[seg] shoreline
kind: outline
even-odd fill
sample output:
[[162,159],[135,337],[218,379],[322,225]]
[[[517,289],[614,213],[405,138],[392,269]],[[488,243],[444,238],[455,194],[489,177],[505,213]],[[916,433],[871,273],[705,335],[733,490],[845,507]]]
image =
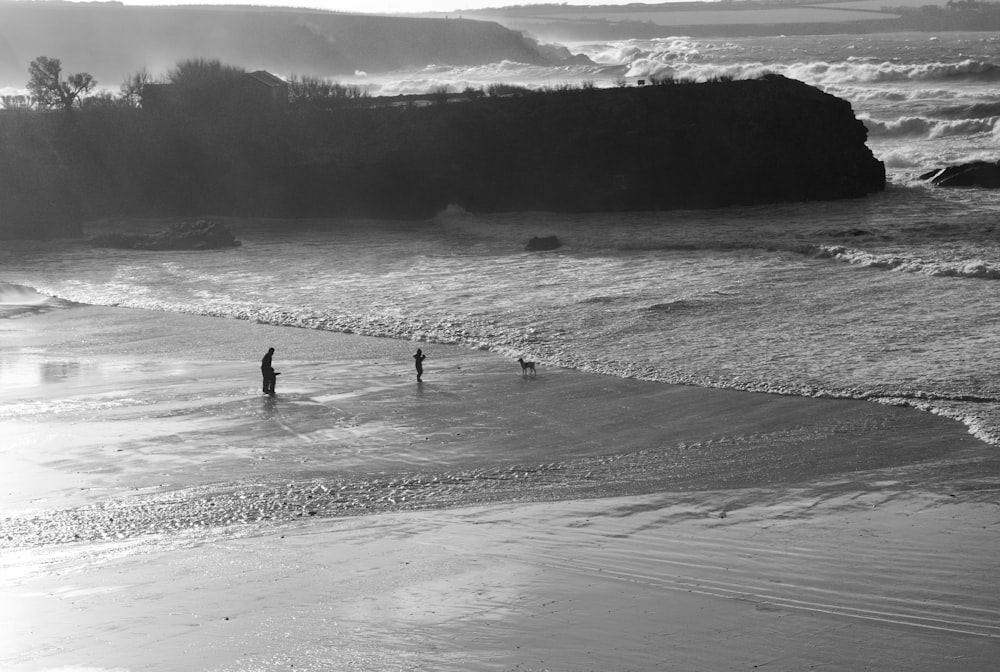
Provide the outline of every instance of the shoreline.
[[[566,359],[561,353],[547,353],[541,356],[541,364],[588,375],[607,376],[628,381],[713,390],[828,400],[849,400],[918,410],[961,423],[975,439],[1000,448],[1000,401],[987,393],[925,392],[917,388],[895,390],[858,384],[851,388],[819,385],[803,385],[790,381],[716,378],[692,376],[681,372],[659,372],[628,363],[616,362],[612,365],[587,359]],[[371,321],[363,317],[340,315],[334,318],[307,310],[297,312],[258,310],[228,306],[216,307],[213,312],[199,312],[188,307],[152,306],[139,302],[135,304],[124,302],[108,305],[81,303],[39,293],[50,302],[45,310],[88,307],[144,311],[160,314],[212,319],[234,320],[257,326],[298,329],[351,338],[369,338],[400,343],[425,343],[433,347],[456,348],[467,351],[481,351],[498,358],[504,357],[504,351],[519,352],[517,348],[461,342],[460,337],[435,325],[424,327],[420,339],[411,338],[415,334],[385,320]],[[16,289],[24,286],[5,283]],[[25,287],[32,292],[38,292],[34,287]],[[405,362],[410,355],[400,355]],[[843,263],[856,263],[839,259]]]
[[[688,374],[681,371],[661,370],[627,362],[615,361],[611,363],[578,357],[566,358],[565,353],[536,351],[530,354],[544,366],[630,381],[713,390],[828,400],[849,400],[912,409],[962,423],[972,437],[995,447],[1000,447],[1000,402],[989,389],[976,393],[967,393],[957,389],[934,392],[911,386],[894,389],[883,384],[867,385],[858,381],[846,388],[827,383],[802,384],[788,379],[762,380],[738,376],[731,378]],[[521,343],[521,348],[477,341],[464,343],[461,336],[448,330],[450,324],[423,325],[420,331],[414,332],[388,320],[346,315],[329,316],[306,309],[297,311],[256,310],[233,306],[214,307],[213,311],[201,312],[190,306],[165,306],[123,302],[111,305],[83,303],[45,295],[50,303],[45,309],[84,308],[106,308],[145,311],[158,314],[240,321],[252,325],[320,332],[330,337],[369,338],[400,343],[425,343],[431,346],[485,352],[497,358],[531,349],[529,342]],[[399,355],[405,363],[408,355]]]
[[[403,477],[412,502],[425,476],[444,483],[467,482],[515,497],[539,489],[571,498],[668,489],[711,489],[722,482],[731,487],[757,487],[775,482],[787,484],[854,470],[889,469],[994,449],[957,422],[905,406],[644,381],[541,365],[538,376],[522,376],[518,364],[489,351],[306,329],[295,329],[230,319],[116,307],[81,306],[0,322],[0,371],[6,381],[0,399],[7,406],[0,418],[13,442],[9,452],[34,478],[0,488],[0,504],[30,513],[37,501],[45,512],[57,501],[72,507],[139,492],[146,495],[246,482],[276,497],[284,481],[307,484],[319,477],[351,489],[359,479],[374,485],[357,500],[371,502],[380,483]],[[260,395],[256,358],[277,343],[278,395]],[[49,427],[48,447],[64,451],[64,460],[47,463],[36,456],[38,427]],[[415,384],[410,351],[419,345],[431,353],[425,383]],[[865,452],[841,441],[841,434],[859,434],[879,449]],[[111,471],[100,466],[107,461],[122,463]]]

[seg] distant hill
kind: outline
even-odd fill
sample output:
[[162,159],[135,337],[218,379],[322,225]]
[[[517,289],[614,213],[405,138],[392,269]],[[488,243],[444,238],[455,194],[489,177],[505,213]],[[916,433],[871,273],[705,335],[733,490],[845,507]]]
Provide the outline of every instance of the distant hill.
[[215,59],[251,70],[263,69],[283,75],[294,74],[334,78],[359,71],[375,73],[431,64],[474,65],[508,60],[533,64],[549,64],[571,56],[568,52],[542,48],[519,33],[493,22],[458,19],[352,15],[320,11],[271,8],[190,6],[176,7],[128,7],[115,3],[15,2],[0,0],[0,86],[24,87],[29,62],[40,55],[61,59],[66,72],[88,71],[103,85],[114,89],[129,74],[145,68],[152,76],[160,75],[183,60],[194,58]]
[[[961,30],[1000,30],[1000,5],[996,1],[966,0],[837,0],[822,2],[803,0],[714,0],[709,1],[650,3],[576,6],[559,3],[512,6],[462,12],[463,16],[492,21],[540,39],[564,42],[662,37],[676,35],[711,37],[847,34],[890,32]],[[424,16],[442,16],[431,12]]]

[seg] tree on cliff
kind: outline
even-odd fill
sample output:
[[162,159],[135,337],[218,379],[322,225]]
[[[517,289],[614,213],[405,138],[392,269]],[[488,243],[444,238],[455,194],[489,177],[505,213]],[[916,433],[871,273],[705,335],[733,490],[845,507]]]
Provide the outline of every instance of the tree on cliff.
[[288,79],[289,101],[292,107],[302,109],[329,109],[339,107],[347,107],[351,101],[357,102],[361,99],[370,97],[369,93],[358,86],[342,85],[334,81],[313,76],[301,76],[293,75]]
[[216,59],[206,59],[201,58],[182,61],[166,74],[167,82],[176,88],[178,99],[186,103],[210,108],[234,99],[235,92],[239,89],[242,78],[246,71],[241,67],[225,65]]
[[128,107],[139,108],[141,104],[145,88],[152,81],[150,76],[145,68],[144,68],[127,76],[120,85],[120,95],[122,99]]
[[69,112],[75,103],[91,91],[98,84],[91,74],[85,72],[72,74],[63,79],[61,61],[58,59],[41,56],[31,62],[29,66],[29,78],[27,88],[36,104],[45,108],[61,107]]

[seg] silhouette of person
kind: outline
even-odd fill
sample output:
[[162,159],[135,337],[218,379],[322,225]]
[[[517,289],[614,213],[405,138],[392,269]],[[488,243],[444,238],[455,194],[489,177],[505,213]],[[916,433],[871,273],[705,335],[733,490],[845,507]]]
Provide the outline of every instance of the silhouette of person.
[[272,358],[275,350],[272,346],[261,360],[261,369],[263,381],[263,393],[274,395],[275,393],[276,376],[279,375],[274,370],[272,363]]
[[422,363],[425,358],[426,360],[426,355],[423,354],[421,349],[417,349],[416,354],[412,355],[415,361],[415,365],[417,376],[417,382],[422,382],[421,378],[423,373],[423,368]]

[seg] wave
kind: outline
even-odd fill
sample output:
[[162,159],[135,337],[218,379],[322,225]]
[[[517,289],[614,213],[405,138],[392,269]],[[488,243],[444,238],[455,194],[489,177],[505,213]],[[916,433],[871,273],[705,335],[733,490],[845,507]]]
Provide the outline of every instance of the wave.
[[956,63],[899,63],[884,61],[862,61],[850,60],[836,63],[822,62],[799,63],[786,66],[788,76],[823,85],[832,85],[854,83],[877,84],[912,82],[944,82],[969,81],[986,83],[1000,81],[1000,67],[990,62],[971,59]]
[[[952,260],[930,259],[891,253],[875,253],[840,245],[770,241],[766,243],[753,239],[741,240],[736,239],[725,242],[714,241],[701,243],[679,244],[656,242],[616,245],[615,249],[636,251],[677,250],[732,251],[754,249],[795,253],[820,259],[828,259],[856,265],[893,271],[917,273],[935,277],[949,277],[988,280],[1000,280],[1000,263],[993,263],[979,259],[956,259]],[[688,300],[648,306],[647,310],[666,310],[695,305]],[[864,230],[846,230],[838,232],[825,232],[831,236],[845,237],[869,234]],[[599,302],[605,297],[599,297],[588,301]],[[712,290],[716,294],[721,294],[720,290]]]
[[719,63],[699,63],[664,61],[651,56],[636,59],[628,64],[625,76],[629,78],[643,78],[660,79],[669,78],[696,81],[706,81],[719,78],[746,79],[755,79],[767,74],[785,74],[782,67],[757,63],[752,64],[740,63],[731,64]]
[[471,66],[431,65],[415,70],[397,71],[378,76],[364,76],[346,80],[345,83],[362,87],[365,91],[374,96],[419,95],[443,89],[458,92],[468,89],[484,89],[495,83],[514,84],[530,89],[544,88],[564,83],[578,83],[592,81],[608,83],[622,76],[625,68],[616,64],[580,64],[549,66],[539,66],[510,61],[502,61],[493,63]]
[[673,61],[695,61],[704,59],[707,54],[729,51],[735,48],[731,43],[718,43],[695,40],[679,36],[651,40],[639,39],[624,40],[600,44],[580,45],[579,51],[596,63],[608,65],[626,65],[638,60],[647,58],[664,62]]
[[653,304],[646,307],[643,310],[650,313],[667,312],[671,313],[683,310],[697,309],[705,306],[706,302],[702,300],[685,298],[681,298],[675,300]]
[[788,62],[758,56],[735,44],[679,37],[670,37],[653,40],[626,40],[596,44],[577,44],[572,51],[589,57],[591,64],[543,66],[507,61],[474,66],[429,65],[423,68],[398,71],[375,77],[364,76],[350,83],[362,86],[375,95],[420,94],[445,85],[457,90],[487,86],[495,82],[514,83],[530,87],[561,82],[591,80],[605,86],[622,77],[632,79],[671,78],[704,81],[719,77],[742,79],[755,78],[768,73],[781,74],[822,88],[832,88],[895,83],[939,82],[944,88],[922,92],[868,91],[864,95],[876,96],[887,102],[909,100],[917,97],[954,95],[947,87],[961,82],[987,84],[1000,81],[1000,66],[990,60],[970,58],[959,61],[937,60],[928,62],[887,60],[879,57],[854,57],[841,60],[826,58]]
[[4,282],[0,282],[0,318],[11,318],[37,314],[62,308],[67,308],[79,304],[39,293],[31,287]]
[[988,118],[947,120],[937,119],[920,116],[909,116],[887,121],[874,119],[866,115],[859,115],[859,119],[863,122],[871,135],[888,138],[913,138],[930,139],[996,133],[999,128],[1000,115]]
[[[976,103],[961,103],[952,101],[959,101],[969,93],[953,88],[916,88],[910,87],[900,88],[872,87],[861,84],[855,85],[847,85],[830,88],[831,93],[835,91],[838,96],[858,104],[870,104],[889,103],[894,105],[900,103],[907,103],[926,104],[932,106],[936,104],[941,116],[949,116],[948,111],[953,108],[970,107]],[[988,114],[972,115],[968,116],[992,116]],[[971,100],[976,101],[979,97],[972,97]]]
[[929,260],[888,253],[873,253],[838,245],[820,245],[802,249],[803,252],[811,252],[818,258],[827,258],[858,265],[895,271],[919,273],[932,276],[995,280],[1000,278],[1000,265],[980,260],[963,260],[951,261]]
[[0,282],[0,305],[5,306],[34,306],[41,305],[51,298],[41,294],[29,287],[4,282]]
[[899,169],[908,170],[919,169],[925,166],[927,161],[927,157],[903,150],[895,150],[885,153],[879,157],[883,162],[888,170]]
[[935,112],[941,116],[953,119],[980,119],[986,117],[996,117],[1000,116],[1000,101],[992,102],[979,102],[943,107]]
[[948,82],[956,81],[993,82],[1000,81],[1000,66],[988,61],[969,59],[958,62],[903,63],[867,59],[849,59],[842,62],[822,62],[800,63],[787,66],[791,77],[793,73],[824,84],[853,82],[874,83],[943,81]]
[[[620,50],[618,64],[625,66],[629,77],[655,77],[670,76],[701,81],[721,76],[743,79],[755,78],[767,73],[779,74],[820,87],[917,82],[940,82],[948,84],[958,82],[992,83],[1000,81],[1000,66],[988,61],[969,59],[960,62],[902,63],[869,59],[850,59],[843,61],[803,61],[791,63],[779,63],[759,61],[714,61],[704,58],[697,50],[681,51],[673,48],[645,50],[633,47]],[[907,94],[881,91],[881,95],[891,100],[893,96],[903,99]],[[616,61],[609,58],[604,62],[610,65]]]

